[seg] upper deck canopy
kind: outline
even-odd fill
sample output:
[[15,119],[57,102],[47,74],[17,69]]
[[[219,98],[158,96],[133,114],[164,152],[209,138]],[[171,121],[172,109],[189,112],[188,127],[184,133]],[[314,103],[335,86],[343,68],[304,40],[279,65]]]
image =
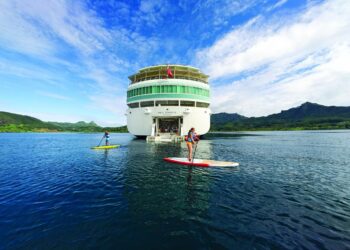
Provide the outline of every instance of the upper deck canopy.
[[203,73],[198,69],[190,66],[180,65],[158,65],[154,66],[148,67],[138,70],[140,71],[135,74],[128,76],[132,84],[143,81],[157,79],[168,79],[167,68],[169,67],[173,75],[171,78],[179,79],[183,79],[197,81],[202,82],[208,84],[208,76]]

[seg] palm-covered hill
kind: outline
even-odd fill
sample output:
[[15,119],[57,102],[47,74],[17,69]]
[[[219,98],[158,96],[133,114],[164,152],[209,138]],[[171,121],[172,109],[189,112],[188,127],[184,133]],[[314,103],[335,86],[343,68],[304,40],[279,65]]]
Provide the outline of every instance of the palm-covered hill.
[[68,132],[100,132],[106,130],[113,132],[128,132],[125,126],[122,127],[108,128],[98,126],[96,123],[92,122],[87,123],[87,122],[82,121],[75,123],[48,122],[45,122],[33,117],[22,115],[6,112],[0,112],[0,132],[55,132],[67,131]]
[[323,106],[323,105],[307,102],[300,106],[283,111],[279,113],[263,117],[255,117],[249,118],[235,114],[229,114],[225,113],[213,114],[211,117],[211,131],[231,131],[254,130],[291,130],[314,129],[350,129],[350,107]]

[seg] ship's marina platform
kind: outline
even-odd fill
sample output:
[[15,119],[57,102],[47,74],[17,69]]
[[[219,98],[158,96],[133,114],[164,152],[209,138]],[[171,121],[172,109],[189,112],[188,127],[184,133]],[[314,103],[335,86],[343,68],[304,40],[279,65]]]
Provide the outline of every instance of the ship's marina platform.
[[184,140],[184,136],[182,136],[174,134],[167,133],[163,133],[155,136],[147,136],[146,139],[147,142],[180,142]]

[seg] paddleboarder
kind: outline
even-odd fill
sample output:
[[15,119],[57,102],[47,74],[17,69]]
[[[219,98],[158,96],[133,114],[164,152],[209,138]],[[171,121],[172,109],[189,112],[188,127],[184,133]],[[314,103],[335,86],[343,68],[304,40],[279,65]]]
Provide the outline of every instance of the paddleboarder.
[[195,128],[192,127],[189,131],[188,133],[186,142],[189,153],[188,151],[188,159],[191,163],[192,160],[192,158],[193,144],[195,144],[197,140],[196,138],[195,129]]
[[105,131],[104,138],[105,136],[105,145],[108,146],[109,144],[110,135],[109,135],[108,131]]

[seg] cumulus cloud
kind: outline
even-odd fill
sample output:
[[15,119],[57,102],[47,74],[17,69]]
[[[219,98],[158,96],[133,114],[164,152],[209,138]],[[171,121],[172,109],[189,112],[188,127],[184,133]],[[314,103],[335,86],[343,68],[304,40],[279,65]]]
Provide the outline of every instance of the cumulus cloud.
[[275,16],[268,20],[260,15],[244,25],[233,30],[218,40],[211,46],[200,51],[196,55],[197,63],[205,72],[209,74],[214,85],[213,90],[213,112],[221,111],[236,112],[251,116],[267,115],[299,104],[306,101],[312,101],[332,105],[350,105],[350,100],[344,93],[350,93],[350,70],[347,66],[350,50],[350,6],[346,0],[336,0],[317,5],[310,5],[303,13],[284,16]]
[[[80,93],[84,93],[86,98],[103,110],[111,110],[110,106],[101,102],[95,102],[96,99],[100,100],[111,92],[125,98],[128,79],[121,81],[118,75],[123,74],[138,67],[146,58],[145,54],[153,52],[157,47],[157,40],[151,37],[147,38],[135,32],[119,27],[106,27],[103,18],[87,6],[81,1],[59,1],[51,0],[43,1],[16,0],[12,1],[0,1],[0,48],[10,56],[6,58],[0,57],[0,73],[4,75],[10,75],[25,79],[38,80],[42,83],[49,83],[68,87],[79,79],[77,84],[81,89]],[[143,3],[139,10],[145,15],[148,11],[150,15],[157,15],[161,3],[153,4]],[[58,90],[53,88],[46,95],[58,99],[64,95],[55,94]],[[125,106],[113,106],[122,112]],[[95,99],[90,99],[91,94],[95,95]],[[61,77],[69,73],[71,77]],[[123,116],[119,122],[125,121]],[[85,85],[80,83],[85,81]]]

